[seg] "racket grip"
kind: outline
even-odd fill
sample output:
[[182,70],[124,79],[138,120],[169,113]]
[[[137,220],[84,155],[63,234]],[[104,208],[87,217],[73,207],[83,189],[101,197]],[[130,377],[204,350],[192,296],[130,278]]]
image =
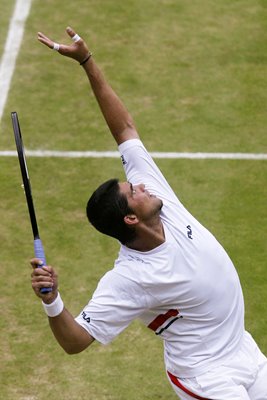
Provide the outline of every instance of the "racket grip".
[[[35,239],[34,242],[34,247],[35,257],[41,260],[42,261],[42,265],[39,266],[41,267],[44,265],[46,265],[46,260],[44,250],[41,239]],[[48,287],[50,288],[41,288],[40,291],[42,293],[47,293],[52,291],[52,288]]]

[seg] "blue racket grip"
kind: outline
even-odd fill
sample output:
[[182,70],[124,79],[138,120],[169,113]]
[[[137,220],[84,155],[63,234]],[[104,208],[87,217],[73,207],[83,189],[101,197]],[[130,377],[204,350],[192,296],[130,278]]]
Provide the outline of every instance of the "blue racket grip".
[[[39,266],[41,267],[44,265],[46,265],[46,260],[44,251],[41,239],[34,239],[34,247],[35,257],[41,260],[42,261],[42,265]],[[52,288],[48,287],[50,288],[42,288],[41,287],[40,292],[44,294],[52,291]]]

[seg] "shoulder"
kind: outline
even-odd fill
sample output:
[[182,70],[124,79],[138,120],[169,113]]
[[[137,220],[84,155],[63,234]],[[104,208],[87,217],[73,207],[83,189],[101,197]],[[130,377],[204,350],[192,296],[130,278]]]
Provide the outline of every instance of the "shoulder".
[[126,274],[120,273],[114,270],[111,270],[104,275],[99,282],[97,287],[92,297],[94,303],[110,305],[115,304],[122,306],[124,305],[128,307],[146,307],[148,303],[147,294],[141,284],[136,280]]
[[136,291],[141,288],[137,280],[130,274],[126,264],[120,266],[117,268],[116,266],[111,270],[106,273],[100,280],[97,287],[96,292],[102,292],[111,293],[111,291],[119,293],[126,292],[130,294],[131,291]]

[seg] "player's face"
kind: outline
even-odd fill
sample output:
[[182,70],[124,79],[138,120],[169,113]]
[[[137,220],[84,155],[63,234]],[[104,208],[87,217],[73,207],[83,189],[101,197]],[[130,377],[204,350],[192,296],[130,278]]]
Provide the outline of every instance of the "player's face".
[[156,215],[158,215],[162,207],[162,201],[154,195],[150,194],[145,188],[144,184],[133,185],[129,182],[119,183],[121,193],[123,193],[127,198],[129,206],[140,220],[148,220]]

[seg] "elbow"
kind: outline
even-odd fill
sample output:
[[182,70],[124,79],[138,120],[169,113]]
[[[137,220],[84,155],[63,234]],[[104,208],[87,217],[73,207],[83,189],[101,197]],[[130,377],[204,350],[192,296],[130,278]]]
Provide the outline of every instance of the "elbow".
[[69,335],[69,337],[56,336],[57,341],[58,343],[62,348],[65,352],[66,354],[71,355],[77,354],[81,352],[87,348],[94,340],[94,338],[85,331],[84,328],[79,328],[82,330],[79,330],[79,335]]
[[74,355],[79,353],[83,351],[86,348],[82,348],[75,346],[70,346],[68,345],[66,346],[67,345],[63,346],[62,347],[66,354],[70,355]]
[[90,341],[88,341],[80,343],[74,342],[76,343],[70,342],[66,343],[60,343],[61,346],[67,355],[72,355],[80,353],[86,349],[93,341],[93,339]]
[[129,122],[124,126],[118,134],[115,133],[114,136],[118,144],[119,145],[124,142],[131,139],[138,139],[139,137],[138,133],[133,125]]
[[71,355],[81,353],[82,350],[78,350],[70,348],[64,348],[63,351],[64,349],[65,353],[71,356]]

